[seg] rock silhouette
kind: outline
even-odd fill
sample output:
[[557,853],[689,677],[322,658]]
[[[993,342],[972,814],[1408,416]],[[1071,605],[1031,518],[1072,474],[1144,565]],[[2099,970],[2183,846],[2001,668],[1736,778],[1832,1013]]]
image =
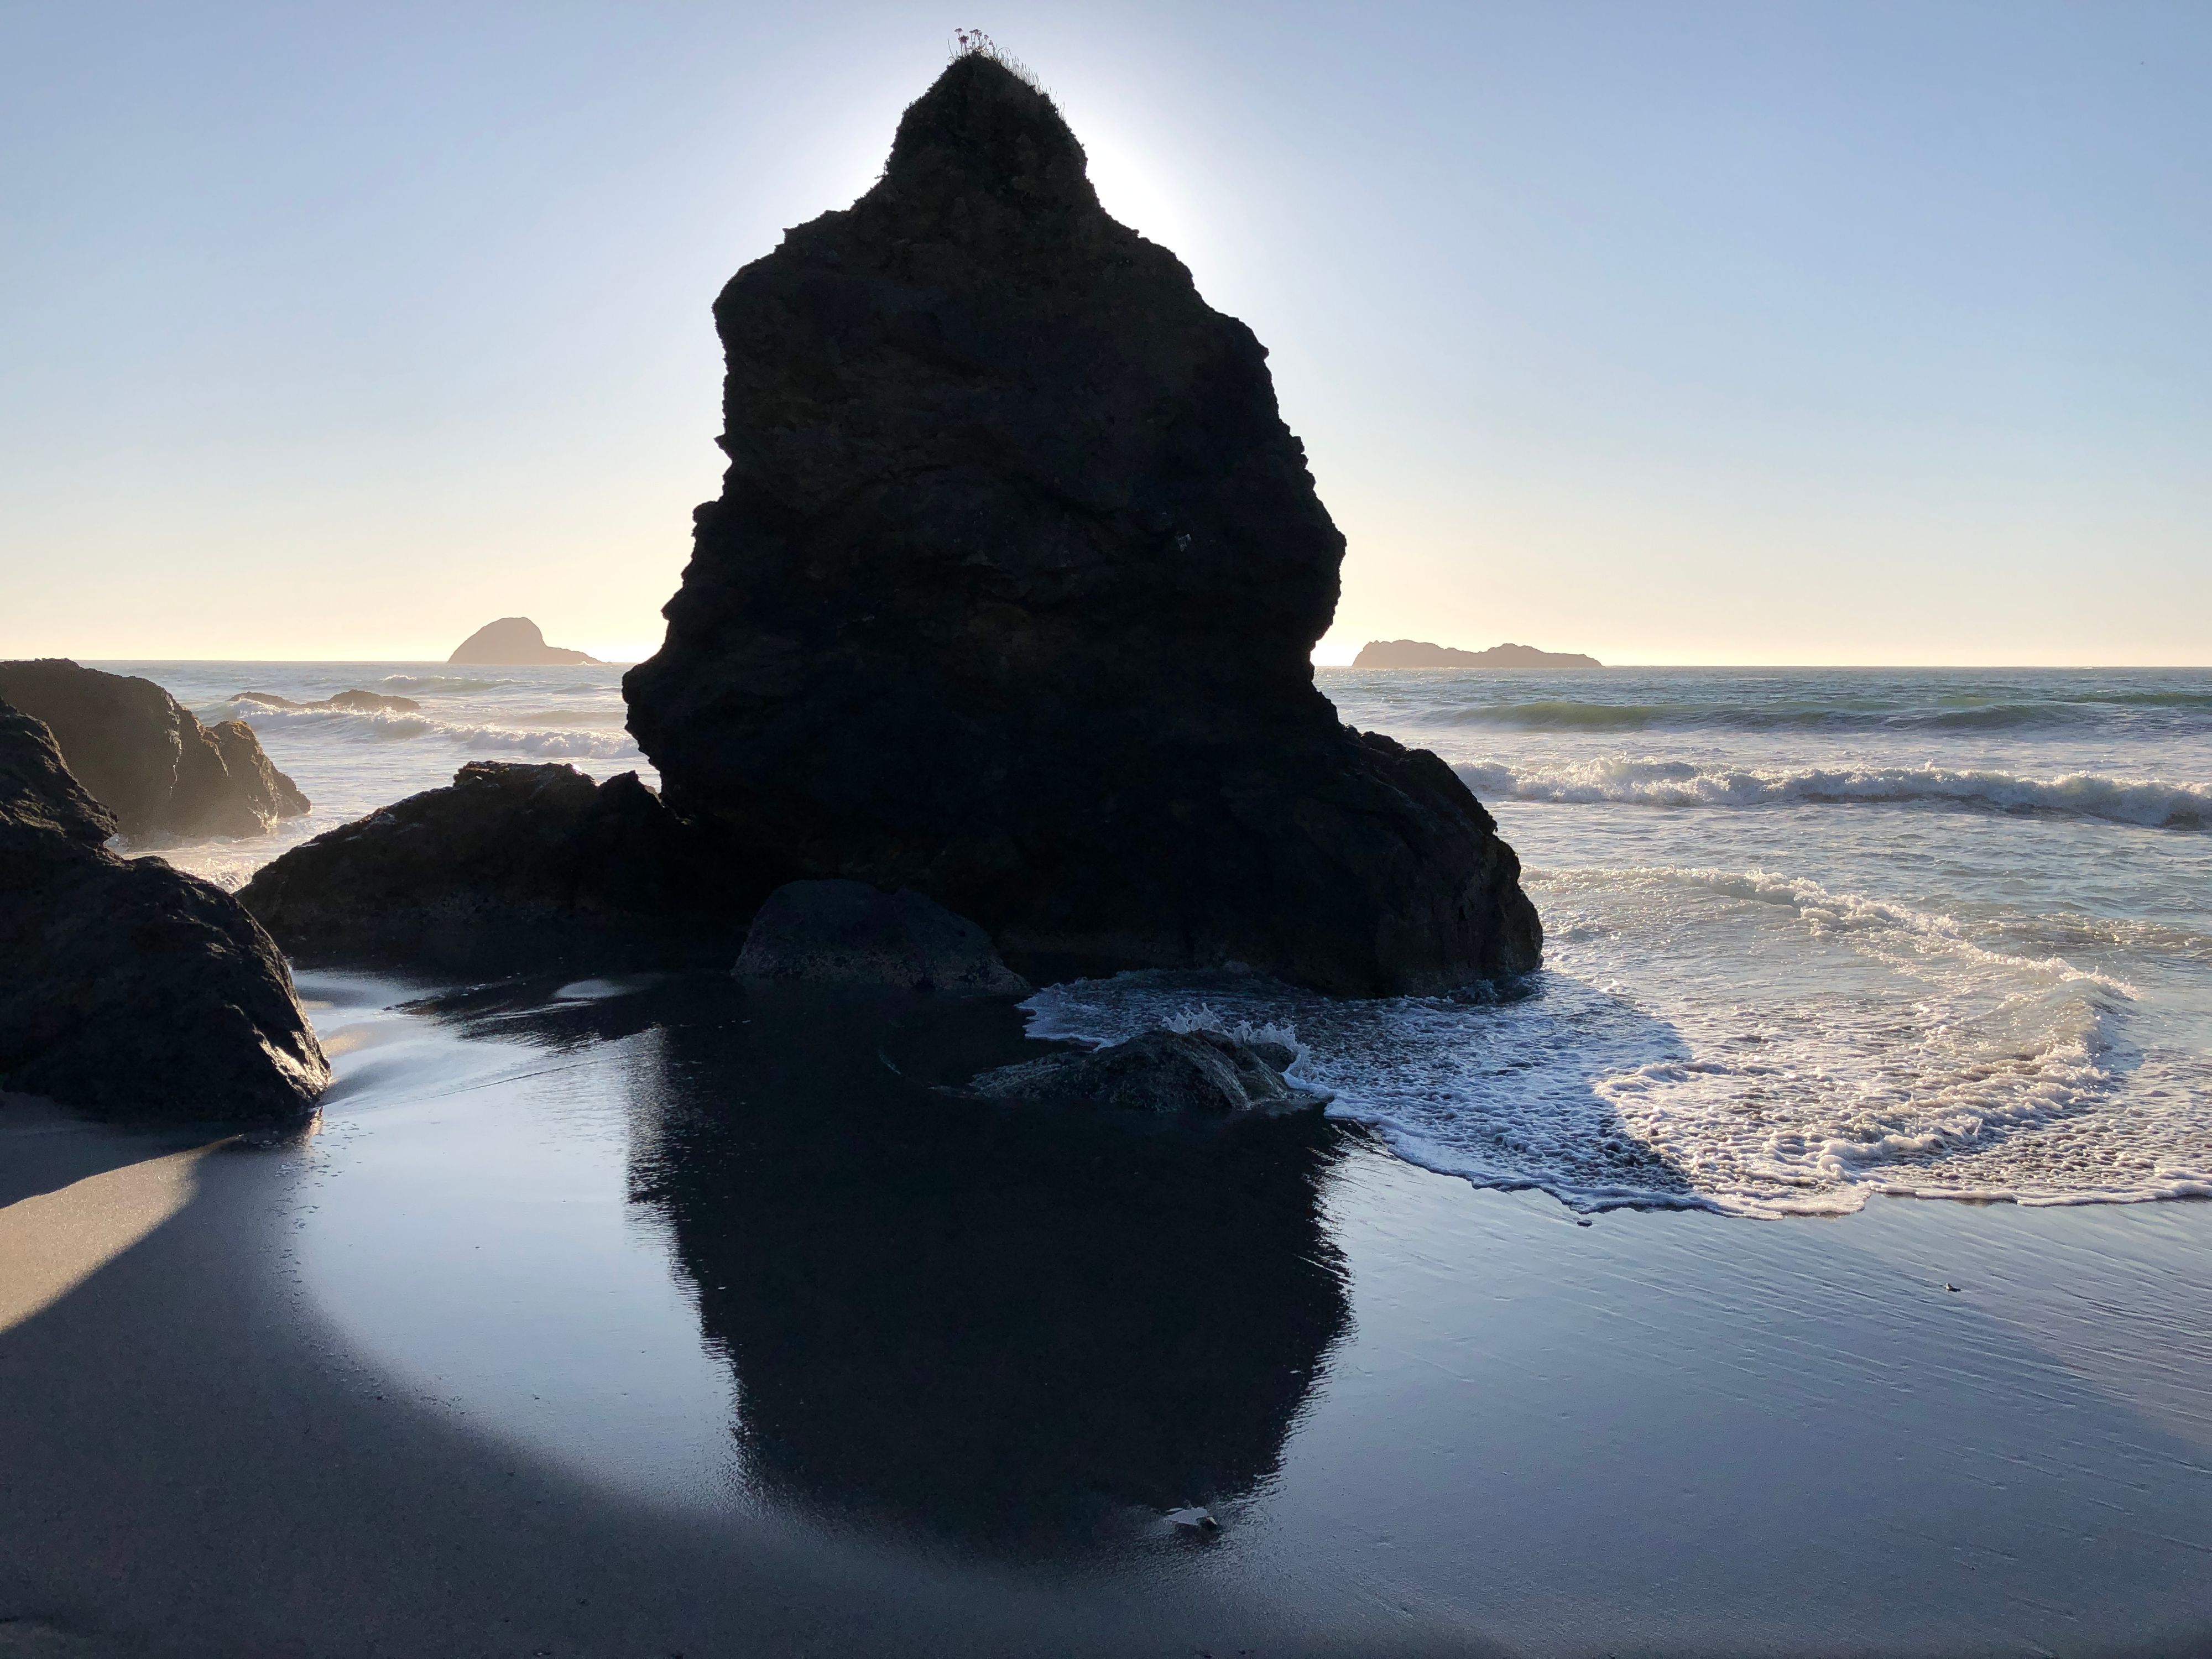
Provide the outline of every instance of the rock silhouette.
[[47,726],[72,773],[112,814],[125,836],[251,836],[264,833],[276,819],[308,811],[308,799],[268,759],[251,728],[235,720],[205,727],[164,690],[149,680],[87,668],[66,659],[0,662],[0,697]]
[[528,618],[516,617],[497,619],[476,631],[459,645],[447,659],[450,664],[525,665],[598,664],[599,660],[580,651],[547,645],[538,625]]
[[660,769],[671,807],[712,823],[748,866],[778,878],[844,878],[922,892],[985,927],[1012,967],[1035,979],[1130,968],[1245,965],[1356,995],[1435,990],[1535,965],[1541,933],[1511,850],[1455,773],[1434,757],[1343,727],[1313,684],[1309,653],[1333,616],[1343,544],[1278,412],[1262,348],[1246,326],[1207,307],[1175,256],[1108,217],[1085,178],[1084,153],[1048,99],[987,56],[959,58],[904,116],[883,179],[851,208],[813,220],[731,280],[714,307],[726,359],[724,493],[696,512],[696,544],[660,653],[626,677],[632,731]]
[[632,772],[599,783],[564,763],[482,763],[464,765],[450,787],[421,793],[296,847],[261,868],[238,896],[286,947],[307,960],[363,957],[501,968],[560,958],[572,951],[589,951],[597,959],[656,958],[692,939],[713,947],[722,967],[737,955],[745,912],[762,893],[734,891],[727,872]]
[[330,1080],[329,1066],[296,1000],[289,969],[270,938],[232,896],[152,856],[127,860],[105,849],[115,817],[71,775],[44,724],[0,702],[0,1085],[122,1117],[267,1121],[302,1115]]
[[1596,659],[1581,653],[1546,652],[1534,647],[1509,642],[1479,651],[1469,651],[1421,641],[1402,640],[1368,642],[1358,654],[1351,666],[1367,669],[1457,667],[1529,668],[1595,668],[1603,666]]
[[830,880],[792,882],[770,895],[752,920],[733,972],[741,978],[823,985],[873,986],[957,995],[1024,996],[1033,988],[1006,967],[979,927],[913,891],[888,895],[859,882]]
[[283,709],[325,709],[353,712],[417,712],[422,706],[418,701],[401,696],[378,694],[356,689],[344,690],[321,700],[301,702],[266,691],[246,690],[233,695],[232,701],[251,702]]

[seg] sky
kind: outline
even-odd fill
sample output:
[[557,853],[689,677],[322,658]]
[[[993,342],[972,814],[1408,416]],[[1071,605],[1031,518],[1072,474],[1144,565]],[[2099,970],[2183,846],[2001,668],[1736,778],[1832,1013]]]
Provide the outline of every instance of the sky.
[[955,25],[979,25],[1035,70],[1085,144],[1107,209],[1182,257],[1210,303],[1254,326],[1347,548],[1342,605],[1316,660],[1343,662],[1368,638],[1527,643],[1628,663],[2212,665],[2212,5],[1972,0],[1405,5],[1003,4],[972,15],[911,4],[490,3],[272,5],[0,0],[0,657],[436,659],[490,617],[526,613],[555,641],[622,661],[649,654],[687,554],[690,507],[719,491],[719,352],[708,307],[730,273],[873,181],[902,110],[942,68]]

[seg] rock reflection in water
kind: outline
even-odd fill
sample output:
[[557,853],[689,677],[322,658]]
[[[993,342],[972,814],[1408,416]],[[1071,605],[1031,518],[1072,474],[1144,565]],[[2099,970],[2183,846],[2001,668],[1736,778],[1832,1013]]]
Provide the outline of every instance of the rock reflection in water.
[[1322,1224],[1320,1188],[1341,1152],[1343,1131],[1314,1115],[1214,1129],[1048,1114],[955,1098],[929,1085],[1042,1050],[1020,1038],[1018,1013],[1002,1006],[824,1005],[756,994],[718,1018],[675,1021],[631,1153],[634,1196],[668,1217],[680,1269],[695,1281],[705,1335],[728,1356],[739,1387],[742,1449],[763,1494],[827,1513],[887,1520],[1019,1551],[1076,1547],[1184,1504],[1231,1503],[1271,1477],[1308,1388],[1349,1319],[1341,1261]]

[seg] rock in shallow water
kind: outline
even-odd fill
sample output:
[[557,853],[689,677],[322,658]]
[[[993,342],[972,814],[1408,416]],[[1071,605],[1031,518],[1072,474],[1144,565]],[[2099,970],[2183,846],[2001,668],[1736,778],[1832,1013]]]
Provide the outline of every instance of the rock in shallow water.
[[208,728],[152,681],[89,669],[65,659],[0,662],[0,698],[45,724],[72,773],[112,814],[125,836],[252,836],[264,833],[274,820],[308,811],[308,799],[268,759],[252,729],[235,720]]
[[1320,988],[1358,994],[1432,991],[1535,966],[1541,933],[1511,850],[1459,778],[1435,757],[1345,728],[1313,684],[1309,654],[1333,615],[1343,544],[1278,412],[1261,348],[1247,327],[1208,308],[1173,255],[1106,216],[1085,177],[1083,153],[1048,99],[986,57],[958,59],[903,118],[884,177],[849,210],[824,214],[732,278],[714,307],[727,357],[724,493],[696,513],[696,547],[660,653],[626,677],[632,726],[678,811],[712,821],[763,871],[918,890],[982,925],[1010,963],[1034,976],[1243,963]]
[[1021,996],[1033,988],[1006,967],[981,927],[915,892],[885,894],[860,882],[827,880],[790,883],[770,895],[753,920],[734,971],[739,977],[824,985],[873,986],[960,995]]
[[295,998],[289,969],[268,935],[230,895],[154,857],[126,860],[104,849],[115,818],[72,777],[43,724],[0,703],[0,1085],[119,1116],[270,1121],[302,1115],[330,1080],[329,1066]]
[[982,1097],[1048,1106],[1218,1116],[1256,1109],[1270,1112],[1320,1108],[1330,1097],[1284,1075],[1296,1054],[1287,1045],[1242,1040],[1214,1030],[1154,1030],[1088,1053],[1057,1054],[982,1073],[969,1082],[969,1091]]
[[599,783],[564,763],[471,763],[459,769],[452,786],[416,794],[297,847],[262,867],[239,896],[289,950],[323,959],[362,955],[511,966],[544,952],[582,951],[609,962],[660,955],[695,940],[730,949],[761,889],[745,889],[731,866],[674,818],[633,772]]

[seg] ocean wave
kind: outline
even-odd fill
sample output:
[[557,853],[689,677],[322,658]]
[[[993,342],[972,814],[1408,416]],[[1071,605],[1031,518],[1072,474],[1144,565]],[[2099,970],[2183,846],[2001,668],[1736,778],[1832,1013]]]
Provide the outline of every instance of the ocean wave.
[[416,676],[393,674],[384,677],[382,683],[401,691],[416,690],[442,692],[473,692],[500,689],[518,684],[516,680],[445,676]]
[[1614,757],[1578,763],[1519,768],[1497,763],[1464,764],[1455,769],[1478,796],[1553,804],[1621,803],[1657,806],[1746,808],[1778,805],[1929,804],[2006,813],[2079,817],[2154,828],[2198,830],[2212,828],[2212,789],[2154,780],[2113,779],[2085,773],[2040,779],[1992,771],[1960,771],[1929,766],[1771,770],[1705,766],[1681,761]]
[[2146,713],[2212,712],[2212,696],[2134,694],[2057,701],[1997,701],[1954,705],[1903,707],[1832,702],[1760,702],[1752,700],[1692,703],[1611,703],[1550,700],[1447,706],[1410,714],[1394,711],[1389,723],[1455,727],[1481,726],[1535,731],[1676,730],[1891,732],[1978,732],[2065,730],[2139,722]]
[[629,733],[571,728],[519,730],[499,725],[440,720],[426,714],[365,711],[262,708],[240,714],[259,732],[278,727],[290,737],[311,732],[327,735],[342,741],[386,743],[425,739],[441,740],[459,749],[487,755],[520,755],[543,758],[643,758]]

